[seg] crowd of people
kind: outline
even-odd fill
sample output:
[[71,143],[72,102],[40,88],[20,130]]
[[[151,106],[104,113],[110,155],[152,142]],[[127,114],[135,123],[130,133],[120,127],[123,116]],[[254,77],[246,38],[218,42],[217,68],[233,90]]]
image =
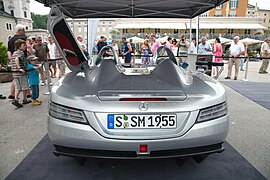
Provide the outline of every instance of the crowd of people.
[[[32,103],[32,105],[38,105],[42,104],[42,101],[38,100],[39,96],[39,85],[44,86],[46,83],[46,79],[52,86],[51,78],[61,78],[65,73],[65,68],[66,66],[62,57],[52,38],[48,36],[48,42],[43,42],[42,37],[32,38],[27,38],[25,34],[25,29],[24,25],[18,24],[16,26],[16,34],[8,40],[8,58],[12,67],[13,82],[11,83],[9,99],[12,99],[12,104],[18,108],[22,107],[27,104]],[[22,91],[23,97],[21,103],[19,100],[19,96]],[[6,97],[1,94],[1,99],[6,99]]]
[[[150,61],[150,54],[154,54],[159,47],[163,45],[170,49],[176,57],[180,57],[177,59],[179,64],[182,62],[186,62],[187,58],[185,55],[190,54],[210,55],[214,55],[213,62],[223,62],[223,49],[220,38],[216,38],[213,45],[208,42],[206,37],[202,37],[200,42],[196,48],[196,39],[192,37],[192,41],[189,43],[186,39],[185,35],[182,35],[179,41],[168,36],[166,43],[162,43],[157,39],[155,35],[152,35],[149,41],[147,38],[139,48],[135,48],[131,38],[129,43],[125,37],[122,38],[123,47],[122,54],[114,40],[113,41],[113,47],[117,47],[117,52],[122,55],[123,55],[125,59],[125,63],[131,63],[132,59],[135,52],[141,52],[141,63],[144,65],[148,65]],[[235,64],[235,71],[233,79],[236,80],[238,79],[239,70],[244,72],[244,64],[247,53],[246,45],[239,41],[239,36],[235,36],[227,53],[228,56],[230,57],[228,61],[228,73],[225,79],[231,79],[232,73],[232,68]],[[269,73],[265,70],[267,70],[269,63],[270,52],[269,47],[270,38],[266,38],[264,43],[261,46],[261,57],[265,58],[262,63],[259,73],[262,74]],[[215,67],[214,74],[218,74],[219,70],[219,67]]]
[[[8,42],[8,58],[12,64],[13,76],[14,79],[11,84],[9,99],[13,99],[12,104],[17,107],[22,107],[26,104],[31,103],[34,105],[40,105],[42,102],[38,100],[39,94],[39,84],[43,87],[46,83],[46,79],[51,84],[50,78],[61,78],[65,73],[65,63],[59,51],[52,38],[48,36],[48,42],[43,42],[42,37],[39,37],[30,39],[25,36],[25,27],[19,23],[16,27],[16,33]],[[131,38],[129,41],[123,36],[121,40],[122,45],[120,48],[114,39],[111,45],[117,54],[123,57],[126,64],[131,64],[135,62],[135,57],[134,55],[140,52],[142,65],[147,66],[150,62],[151,54],[154,54],[160,46],[165,46],[173,52],[174,56],[178,57],[177,60],[179,64],[187,60],[186,54],[200,54],[205,55],[214,54],[214,62],[222,62],[223,48],[221,44],[220,38],[216,38],[214,44],[212,45],[208,42],[206,37],[202,37],[200,42],[197,47],[196,39],[194,37],[191,42],[187,42],[185,35],[181,36],[179,41],[171,37],[168,37],[166,42],[160,42],[154,34],[148,39],[147,39],[138,47],[133,43]],[[232,67],[235,65],[234,81],[238,79],[239,67],[242,72],[244,70],[243,66],[246,53],[246,48],[244,44],[239,41],[239,37],[235,36],[229,50],[228,73],[225,79],[231,79],[232,75]],[[270,38],[266,38],[264,43],[261,46],[261,57],[265,58],[262,63],[259,73],[265,74],[269,64],[270,51],[269,46]],[[87,58],[90,59],[87,49],[87,45],[83,43],[83,37],[79,35],[77,38],[77,42]],[[94,45],[98,53],[104,46],[108,45],[106,37],[101,36],[98,42]],[[22,102],[19,102],[19,95],[21,91],[23,95]],[[0,99],[5,99],[6,97],[0,94]],[[216,67],[215,74],[218,74],[218,67]]]

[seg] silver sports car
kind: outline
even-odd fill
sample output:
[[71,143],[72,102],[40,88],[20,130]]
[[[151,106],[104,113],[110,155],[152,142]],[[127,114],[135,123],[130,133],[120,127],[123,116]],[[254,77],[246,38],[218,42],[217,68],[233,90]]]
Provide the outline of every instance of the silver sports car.
[[[102,49],[93,65],[89,66],[84,55],[60,12],[57,8],[52,8],[49,18],[48,27],[68,66],[72,72],[66,75],[53,85],[51,92],[48,117],[48,135],[55,148],[55,155],[62,155],[88,157],[115,158],[161,158],[204,155],[223,151],[222,143],[224,142],[229,130],[229,119],[225,91],[221,84],[205,74],[185,70],[178,66],[175,58],[169,49],[162,47],[158,49],[148,67],[126,68],[121,65],[119,58],[111,47],[107,46]],[[160,51],[164,51],[169,57],[159,57]]]

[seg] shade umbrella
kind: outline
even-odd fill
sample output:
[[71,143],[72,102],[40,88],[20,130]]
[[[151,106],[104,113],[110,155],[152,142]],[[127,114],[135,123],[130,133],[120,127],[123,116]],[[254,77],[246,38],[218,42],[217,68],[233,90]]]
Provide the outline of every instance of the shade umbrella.
[[246,39],[241,39],[240,42],[250,45],[253,44],[263,43],[264,41],[254,39],[248,38],[244,38]]
[[[219,37],[219,38],[221,42],[221,44],[233,42],[233,40],[221,37]],[[213,44],[215,41],[215,39],[211,39],[207,41],[210,43]]]
[[159,41],[162,43],[166,42],[168,38],[168,36],[163,36],[165,37],[158,38],[158,42]]
[[143,43],[145,40],[136,36],[126,39],[129,41],[131,38],[133,42],[134,43]]

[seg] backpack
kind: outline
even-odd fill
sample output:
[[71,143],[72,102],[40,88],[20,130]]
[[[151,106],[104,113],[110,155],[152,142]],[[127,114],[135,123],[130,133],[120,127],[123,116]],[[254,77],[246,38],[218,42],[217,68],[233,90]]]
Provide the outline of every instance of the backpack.
[[133,43],[130,43],[132,49],[131,53],[135,53],[135,48]]

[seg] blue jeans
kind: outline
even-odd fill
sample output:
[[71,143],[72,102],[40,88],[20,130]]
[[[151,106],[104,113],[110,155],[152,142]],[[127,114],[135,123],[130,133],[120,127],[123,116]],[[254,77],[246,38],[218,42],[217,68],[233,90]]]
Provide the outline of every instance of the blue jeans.
[[31,99],[34,100],[38,99],[39,95],[39,85],[38,84],[36,85],[31,85],[32,95],[31,94]]

